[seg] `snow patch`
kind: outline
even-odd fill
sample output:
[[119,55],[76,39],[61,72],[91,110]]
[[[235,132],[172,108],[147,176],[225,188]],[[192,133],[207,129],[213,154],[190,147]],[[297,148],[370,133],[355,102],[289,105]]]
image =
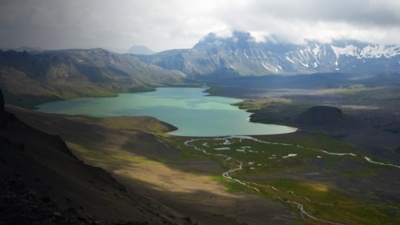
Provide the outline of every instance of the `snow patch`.
[[223,144],[224,145],[228,145],[232,144],[227,138]]
[[398,46],[388,46],[376,44],[370,44],[363,48],[359,48],[353,45],[347,45],[344,47],[340,47],[332,46],[332,48],[337,58],[338,59],[340,55],[353,56],[359,58],[357,59],[370,58],[379,58],[381,57],[390,58],[400,54],[400,50]]
[[308,68],[309,66],[309,65],[302,62],[300,62],[303,66]]
[[313,49],[312,50],[312,51],[315,57],[317,57],[321,52],[321,46],[317,46]]
[[230,148],[228,147],[221,147],[217,148],[214,148],[214,150],[230,150]]
[[294,61],[287,56],[286,55],[286,59],[293,64],[296,63]]
[[246,52],[246,48],[243,52],[245,57],[248,59],[249,59],[249,57]]
[[286,156],[281,157],[283,158],[295,157],[298,155],[296,154],[289,154]]
[[273,71],[277,69],[275,68],[270,67],[263,63],[261,65],[266,69],[270,71]]

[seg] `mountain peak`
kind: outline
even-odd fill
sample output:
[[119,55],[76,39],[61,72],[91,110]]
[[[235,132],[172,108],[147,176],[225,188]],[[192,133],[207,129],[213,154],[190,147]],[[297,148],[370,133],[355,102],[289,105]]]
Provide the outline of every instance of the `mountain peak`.
[[149,57],[139,57],[147,63],[155,64],[164,68],[179,70],[191,76],[223,74],[228,75],[240,75],[244,76],[253,75],[286,74],[302,74],[335,72],[348,73],[383,72],[398,72],[400,63],[400,46],[368,43],[354,40],[334,40],[329,43],[309,39],[297,44],[284,41],[275,35],[269,35],[260,41],[248,32],[236,31],[225,31],[218,33],[210,33],[200,40],[192,49],[165,51],[161,54],[155,54]]
[[146,46],[136,45],[132,46],[126,53],[126,54],[130,54],[147,55],[151,55],[157,53],[153,51]]
[[223,34],[225,35],[219,35],[219,33],[210,33],[207,35],[196,44],[193,48],[196,49],[224,46],[230,46],[236,48],[248,48],[249,43],[251,43],[255,42],[255,38],[248,32],[236,31],[232,31],[229,35]]

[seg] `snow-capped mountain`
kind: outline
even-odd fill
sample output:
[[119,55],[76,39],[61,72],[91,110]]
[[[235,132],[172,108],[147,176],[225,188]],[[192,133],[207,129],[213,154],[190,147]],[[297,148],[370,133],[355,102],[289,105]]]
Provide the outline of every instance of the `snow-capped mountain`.
[[147,63],[155,64],[167,69],[174,69],[179,70],[191,76],[208,75],[257,75],[280,74],[291,74],[325,72],[363,73],[368,72],[400,72],[400,46],[394,45],[384,45],[364,43],[351,40],[338,40],[328,44],[311,40],[307,40],[302,44],[291,44],[268,40],[264,42],[257,42],[249,33],[241,32],[233,32],[232,37],[219,37],[215,34],[211,33],[198,42],[192,49],[170,50],[149,56],[137,56]]

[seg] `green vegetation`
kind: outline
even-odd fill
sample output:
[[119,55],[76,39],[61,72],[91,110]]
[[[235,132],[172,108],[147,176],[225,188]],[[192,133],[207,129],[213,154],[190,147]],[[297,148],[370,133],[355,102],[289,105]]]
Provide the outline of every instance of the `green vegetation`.
[[210,178],[214,181],[220,182],[224,184],[226,188],[226,191],[230,193],[245,192],[247,192],[253,194],[259,194],[258,192],[243,185],[233,180],[227,179],[219,175],[217,175]]
[[240,109],[253,110],[257,110],[271,105],[280,104],[291,104],[293,101],[289,99],[283,98],[263,98],[265,99],[253,100],[247,100],[234,104],[234,105],[239,107]]
[[4,52],[0,51],[0,88],[2,89],[6,102],[24,107],[31,108],[36,104],[57,100],[63,100],[81,97],[95,97],[116,96],[117,93],[126,92],[149,91],[154,90],[154,87],[168,85],[181,85],[185,84],[184,79],[185,75],[177,71],[169,71],[153,65],[148,65],[133,57],[114,53],[101,49],[90,49],[88,50],[73,50],[51,51],[33,54],[10,51]]
[[353,96],[360,95],[369,90],[371,90],[371,88],[367,88],[363,85],[361,84],[357,84],[359,85],[351,85],[340,88],[335,88],[322,90],[321,92],[325,94],[329,94],[347,96]]
[[219,162],[227,170],[237,168],[242,164],[242,168],[229,174],[233,178],[245,183],[244,185],[234,180],[225,178],[220,175],[211,179],[225,184],[228,192],[247,192],[263,196],[274,201],[278,201],[301,213],[298,208],[296,202],[304,206],[306,212],[315,219],[303,215],[304,224],[322,224],[326,221],[343,224],[400,224],[400,218],[394,216],[400,214],[400,204],[382,199],[368,190],[368,186],[362,184],[352,183],[350,187],[340,182],[342,180],[362,180],[371,184],[379,180],[380,173],[393,172],[393,168],[371,164],[361,157],[361,151],[355,146],[335,140],[328,135],[320,134],[307,135],[295,133],[296,134],[267,136],[259,137],[256,141],[252,139],[230,138],[205,138],[193,140],[189,143],[211,154],[204,154],[190,146],[185,146],[183,142],[189,139],[181,138],[169,143],[179,147],[185,157],[208,157]]

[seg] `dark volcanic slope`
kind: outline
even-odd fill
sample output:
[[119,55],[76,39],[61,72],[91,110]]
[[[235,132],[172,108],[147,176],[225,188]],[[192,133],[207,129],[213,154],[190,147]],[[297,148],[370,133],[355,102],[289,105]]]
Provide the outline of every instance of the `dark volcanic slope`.
[[353,129],[359,125],[356,120],[345,114],[339,109],[335,107],[327,106],[314,106],[294,117],[291,121],[291,123],[305,129],[321,130],[328,131],[339,131]]
[[303,130],[328,132],[334,134],[346,134],[358,131],[364,127],[360,120],[354,117],[344,113],[338,108],[330,106],[313,106],[304,110],[303,107],[299,107],[287,105],[281,105],[273,104],[258,110],[254,110],[250,120],[254,122],[283,124],[287,125],[297,127]]
[[134,221],[129,224],[172,224],[171,218],[165,220],[165,214],[172,215],[162,206],[152,201],[128,192],[107,173],[101,169],[86,165],[72,154],[63,141],[57,136],[52,136],[37,130],[21,122],[13,115],[4,110],[4,103],[1,99],[0,119],[0,224],[106,224],[118,221]]

